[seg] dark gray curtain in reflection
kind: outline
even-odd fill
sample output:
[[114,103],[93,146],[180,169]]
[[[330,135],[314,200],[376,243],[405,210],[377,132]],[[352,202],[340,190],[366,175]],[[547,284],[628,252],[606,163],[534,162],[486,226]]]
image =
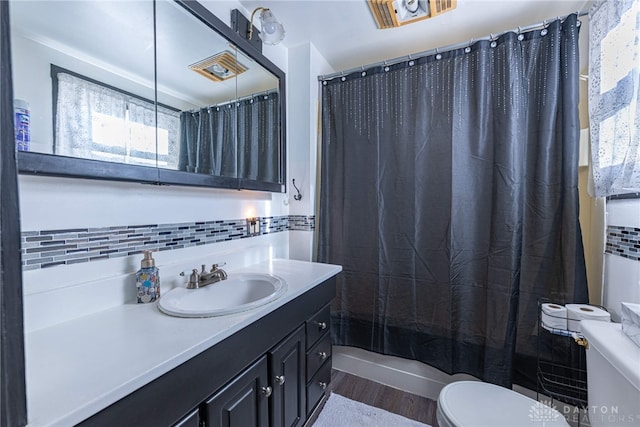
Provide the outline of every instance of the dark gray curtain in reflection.
[[535,359],[537,340],[537,302],[542,296],[560,302],[588,302],[585,269],[578,215],[578,28],[575,14],[562,23],[556,20],[543,31],[503,35],[494,43],[482,40],[470,47],[384,67],[378,67],[322,83],[322,172],[319,220],[319,260],[343,265],[333,309],[334,343],[419,360],[449,373],[465,372],[494,383],[510,386],[514,380],[529,385],[536,373],[528,363]]
[[273,182],[280,182],[279,170],[280,150],[280,139],[279,96],[277,92],[273,92],[254,97],[240,102],[238,106],[238,169],[241,177],[255,180]]
[[184,112],[181,116],[181,129],[179,170],[219,176],[238,177],[264,181],[279,182],[280,138],[279,98],[277,91],[259,95],[237,102],[204,108],[194,112]]
[[178,166],[179,170],[210,175],[233,177],[237,177],[236,150],[237,121],[236,114],[236,109],[231,103],[222,106],[208,107],[192,112],[182,112],[180,119],[181,124],[180,143],[180,153]]

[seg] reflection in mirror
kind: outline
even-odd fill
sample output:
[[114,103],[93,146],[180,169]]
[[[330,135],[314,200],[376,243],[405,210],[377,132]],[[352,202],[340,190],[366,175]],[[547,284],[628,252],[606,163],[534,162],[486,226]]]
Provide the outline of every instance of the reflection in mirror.
[[[155,107],[153,3],[149,2],[124,2],[96,1],[88,2],[16,1],[11,4],[13,71],[16,106],[26,106],[29,113],[29,142],[20,146],[21,150],[122,163],[155,166],[157,153]],[[178,112],[163,108],[158,111],[160,150],[168,152],[172,137],[176,142],[179,119]]]
[[16,1],[11,1],[12,52],[16,117],[20,119],[16,140],[20,173],[47,175],[277,191],[285,191],[284,99],[285,75],[201,4],[191,0],[123,1]]
[[252,180],[267,182],[282,182],[280,171],[281,148],[280,139],[280,101],[278,89],[278,79],[239,51],[238,58],[256,68],[261,72],[254,75],[244,74],[239,75],[237,79],[237,96],[236,105],[238,117],[238,172],[240,177]]
[[158,100],[181,110],[180,118],[179,145],[176,162],[160,166],[202,174],[226,177],[246,178],[271,182],[280,182],[280,102],[278,92],[279,79],[252,59],[175,3],[170,1],[158,1],[156,5],[157,30]]

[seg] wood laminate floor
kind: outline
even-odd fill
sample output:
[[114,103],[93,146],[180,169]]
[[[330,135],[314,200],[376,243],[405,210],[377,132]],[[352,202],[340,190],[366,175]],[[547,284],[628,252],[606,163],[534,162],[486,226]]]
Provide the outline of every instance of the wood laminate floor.
[[329,387],[330,390],[347,398],[367,404],[432,426],[437,427],[436,415],[437,403],[427,398],[409,393],[366,379],[340,371],[332,370],[332,380]]

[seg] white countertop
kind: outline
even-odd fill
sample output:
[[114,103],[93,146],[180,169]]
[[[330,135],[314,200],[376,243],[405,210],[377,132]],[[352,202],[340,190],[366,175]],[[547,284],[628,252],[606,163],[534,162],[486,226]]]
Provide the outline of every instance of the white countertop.
[[155,379],[340,272],[340,266],[282,259],[266,262],[229,272],[259,272],[277,275],[288,283],[288,291],[280,299],[250,311],[226,316],[197,319],[171,317],[160,312],[156,304],[128,304],[30,333],[25,335],[28,426],[69,426],[80,422]]

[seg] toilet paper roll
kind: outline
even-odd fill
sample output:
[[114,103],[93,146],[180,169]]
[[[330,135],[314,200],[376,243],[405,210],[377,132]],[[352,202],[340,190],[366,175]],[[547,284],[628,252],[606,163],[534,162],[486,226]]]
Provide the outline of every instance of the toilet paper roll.
[[568,329],[567,328],[567,309],[559,304],[549,303],[545,303],[541,305],[541,320],[543,325],[549,328],[564,330]]
[[610,321],[610,315],[607,311],[602,309],[599,307],[586,304],[566,304],[567,314],[567,327],[569,331],[581,332],[580,320],[596,320],[608,322]]

